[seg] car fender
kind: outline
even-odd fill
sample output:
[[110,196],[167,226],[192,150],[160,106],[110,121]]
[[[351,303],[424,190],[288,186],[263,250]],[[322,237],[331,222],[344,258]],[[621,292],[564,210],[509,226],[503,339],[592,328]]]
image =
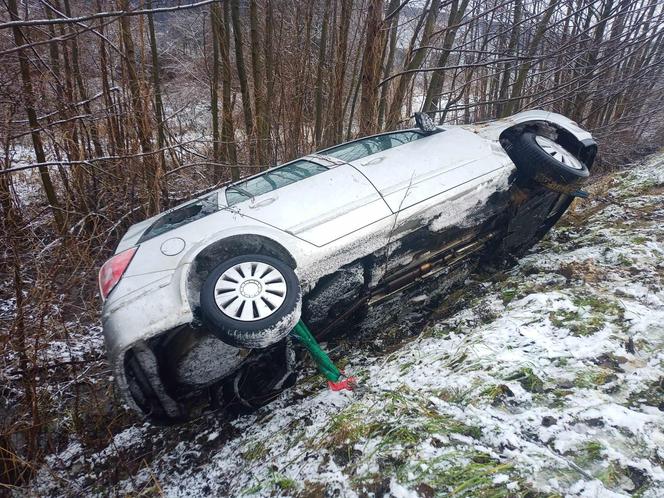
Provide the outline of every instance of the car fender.
[[580,128],[578,124],[569,118],[557,113],[541,110],[526,111],[495,121],[479,124],[465,126],[463,127],[489,140],[498,141],[504,131],[514,126],[531,123],[547,123],[566,130],[570,133],[581,143],[585,145],[595,145],[590,133]]
[[191,265],[198,255],[206,248],[212,244],[231,237],[241,235],[253,235],[263,237],[269,239],[283,247],[293,258],[299,267],[301,262],[306,260],[316,250],[315,246],[288,233],[256,220],[255,223],[238,225],[227,227],[222,230],[212,233],[201,239],[191,246],[181,259],[176,270],[181,267]]
[[[225,210],[176,230],[166,233],[140,244],[139,250],[123,276],[103,304],[102,317],[106,318],[134,301],[150,301],[149,295],[158,289],[165,287],[174,288],[170,295],[170,308],[174,310],[191,310],[187,292],[187,283],[192,263],[198,254],[212,243],[234,235],[257,235],[270,239],[284,248],[293,258],[298,268],[312,261],[316,247],[287,233],[255,220]],[[159,250],[164,241],[177,238],[181,240],[184,246],[183,253],[167,257]],[[179,321],[184,323],[187,317]]]
[[194,267],[194,263],[199,254],[211,245],[234,236],[259,236],[270,240],[279,245],[290,254],[296,264],[295,273],[299,276],[300,270],[316,260],[317,247],[288,233],[256,220],[253,224],[240,224],[209,234],[205,238],[201,239],[191,246],[181,259],[174,271],[173,281],[179,282],[180,293],[182,302],[187,306],[192,307],[187,290],[190,283],[191,272]]

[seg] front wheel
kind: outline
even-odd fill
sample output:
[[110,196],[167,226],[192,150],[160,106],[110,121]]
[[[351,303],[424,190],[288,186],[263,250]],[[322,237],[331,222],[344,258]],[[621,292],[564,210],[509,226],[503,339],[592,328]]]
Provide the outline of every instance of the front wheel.
[[531,131],[526,131],[510,139],[510,144],[506,148],[507,152],[521,174],[555,191],[568,193],[578,189],[578,184],[587,178],[589,174],[587,166],[574,154],[555,141],[545,136],[537,134]]
[[301,292],[298,279],[291,267],[276,258],[255,254],[235,257],[220,264],[211,271],[203,284],[200,295],[201,313],[204,321],[215,335],[224,342],[235,347],[252,348],[265,348],[281,340],[296,326],[301,314]]

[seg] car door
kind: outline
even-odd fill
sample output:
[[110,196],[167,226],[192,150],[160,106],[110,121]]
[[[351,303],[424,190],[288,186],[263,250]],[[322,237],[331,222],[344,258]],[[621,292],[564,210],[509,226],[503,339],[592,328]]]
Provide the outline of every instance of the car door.
[[322,246],[392,215],[391,211],[367,178],[350,165],[311,157],[301,159],[271,170],[265,173],[228,187],[225,192],[229,206],[244,215],[270,225],[300,238],[317,246]]
[[466,186],[473,189],[473,181],[504,166],[490,161],[482,160],[491,154],[490,143],[471,132],[458,128],[451,128],[431,135],[412,139],[412,131],[397,132],[381,136],[391,141],[382,145],[382,150],[350,162],[350,164],[367,177],[381,194],[393,212],[409,209],[410,213],[417,212],[417,205],[421,204],[423,209],[430,204],[433,198],[449,191],[456,190],[455,195]]

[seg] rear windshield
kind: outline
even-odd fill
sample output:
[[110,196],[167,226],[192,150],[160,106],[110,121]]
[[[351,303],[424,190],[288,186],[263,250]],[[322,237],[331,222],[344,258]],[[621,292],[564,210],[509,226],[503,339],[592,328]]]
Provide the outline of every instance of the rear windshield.
[[321,151],[320,154],[337,158],[346,162],[350,162],[401,145],[423,138],[424,134],[409,130],[397,132],[389,133],[360,139]]
[[226,199],[229,206],[233,205],[248,199],[277,189],[323,172],[328,168],[306,160],[298,160],[293,162],[269,171],[263,174],[229,186],[226,190]]
[[181,207],[176,208],[172,211],[168,212],[154,222],[143,234],[138,242],[140,243],[194,221],[216,212],[220,210],[219,199],[219,192],[216,191],[211,194],[207,195]]

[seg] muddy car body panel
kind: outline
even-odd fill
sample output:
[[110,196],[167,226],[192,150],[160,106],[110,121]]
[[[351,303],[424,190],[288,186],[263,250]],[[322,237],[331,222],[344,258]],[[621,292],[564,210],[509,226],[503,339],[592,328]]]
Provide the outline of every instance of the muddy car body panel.
[[[571,199],[567,195],[528,186],[521,189],[537,198],[524,208],[515,207],[514,196],[517,169],[503,142],[507,133],[520,133],[529,126],[548,136],[560,136],[586,151],[594,147],[591,136],[566,117],[543,111],[528,111],[499,121],[471,126],[440,127],[436,133],[427,135],[415,130],[386,133],[334,147],[275,168],[269,178],[260,173],[132,226],[120,242],[115,254],[137,247],[129,265],[104,302],[102,320],[107,349],[119,387],[131,407],[149,415],[152,397],[169,418],[178,418],[186,412],[185,401],[192,391],[222,381],[258,353],[220,341],[207,326],[201,326],[200,295],[203,282],[220,261],[243,254],[263,254],[281,260],[294,270],[302,292],[302,317],[318,328],[343,317],[345,308],[380,300],[425,274],[444,274],[447,268],[495,245],[499,237],[510,240],[510,221],[529,211],[541,224],[562,214]],[[288,176],[292,170],[303,177],[295,182]],[[402,143],[385,145],[386,141],[399,139]],[[270,185],[260,185],[267,178]]]

